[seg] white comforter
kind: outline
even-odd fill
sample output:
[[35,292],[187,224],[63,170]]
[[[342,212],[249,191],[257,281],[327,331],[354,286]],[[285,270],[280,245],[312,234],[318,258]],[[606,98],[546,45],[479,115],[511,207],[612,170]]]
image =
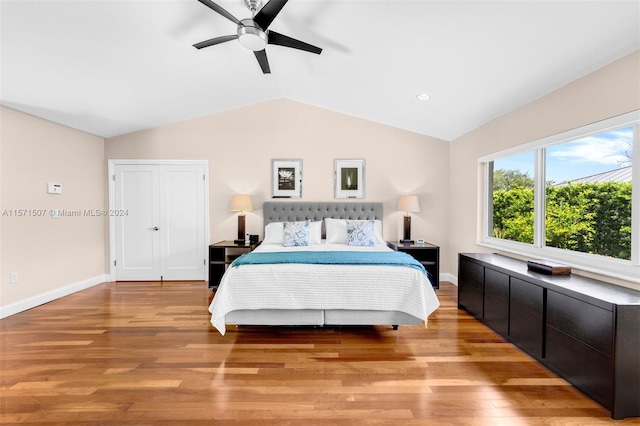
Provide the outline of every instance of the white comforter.
[[[424,320],[426,325],[428,317],[440,304],[427,277],[420,271],[407,267],[375,265],[325,265],[293,264],[268,264],[264,265],[246,265],[228,268],[209,307],[212,324],[221,334],[225,334],[225,314],[236,310],[257,309],[335,309],[401,311]],[[337,250],[390,251],[386,245],[377,245],[373,247],[355,247],[342,244],[328,244],[324,243],[302,247],[284,247],[280,244],[262,244],[255,251],[277,251],[306,250],[310,251]]]

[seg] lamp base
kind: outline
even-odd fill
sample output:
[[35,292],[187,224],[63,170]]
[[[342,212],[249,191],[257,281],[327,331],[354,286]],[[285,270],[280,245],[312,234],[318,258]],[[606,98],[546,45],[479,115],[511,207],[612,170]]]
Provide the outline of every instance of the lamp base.
[[407,215],[405,217],[404,215],[403,232],[403,237],[404,238],[399,241],[403,244],[412,244],[415,242],[410,238],[411,232],[411,216]]
[[244,245],[246,244],[246,240],[244,239],[235,239],[234,242],[234,244],[240,245]]
[[238,215],[238,232],[237,236],[238,238],[233,241],[237,244],[244,244],[245,238],[245,215],[241,213],[241,214]]

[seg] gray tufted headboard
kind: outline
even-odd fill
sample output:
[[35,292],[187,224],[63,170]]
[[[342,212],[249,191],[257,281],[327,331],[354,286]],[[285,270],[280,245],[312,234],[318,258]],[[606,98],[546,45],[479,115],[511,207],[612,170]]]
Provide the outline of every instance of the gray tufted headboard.
[[[311,220],[314,221],[319,221],[325,218],[330,218],[360,220],[383,219],[383,204],[380,202],[268,202],[263,202],[263,212],[264,226],[272,222]],[[324,234],[324,222],[323,224],[323,236]]]

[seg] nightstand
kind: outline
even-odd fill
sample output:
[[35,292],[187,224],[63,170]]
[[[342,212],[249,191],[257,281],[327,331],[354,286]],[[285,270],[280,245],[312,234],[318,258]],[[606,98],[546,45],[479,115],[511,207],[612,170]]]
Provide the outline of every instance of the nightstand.
[[403,244],[397,241],[390,242],[387,242],[387,245],[394,250],[408,253],[415,259],[422,263],[426,270],[430,273],[434,280],[433,285],[435,289],[439,289],[439,246],[428,243],[416,244]]
[[216,291],[221,279],[227,268],[233,261],[235,259],[241,255],[252,251],[261,243],[259,242],[251,244],[236,244],[232,241],[221,241],[209,246],[209,287],[212,291]]

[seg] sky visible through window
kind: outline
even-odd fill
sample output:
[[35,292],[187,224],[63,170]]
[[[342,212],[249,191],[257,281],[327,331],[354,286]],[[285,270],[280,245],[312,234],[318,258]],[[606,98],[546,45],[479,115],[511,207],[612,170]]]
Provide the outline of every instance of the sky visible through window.
[[[630,155],[632,150],[633,132],[633,125],[589,136],[580,139],[550,146],[546,148],[546,181],[561,182],[581,178],[631,165]],[[534,176],[534,154],[532,151],[502,159],[495,160],[494,169],[516,170]]]

